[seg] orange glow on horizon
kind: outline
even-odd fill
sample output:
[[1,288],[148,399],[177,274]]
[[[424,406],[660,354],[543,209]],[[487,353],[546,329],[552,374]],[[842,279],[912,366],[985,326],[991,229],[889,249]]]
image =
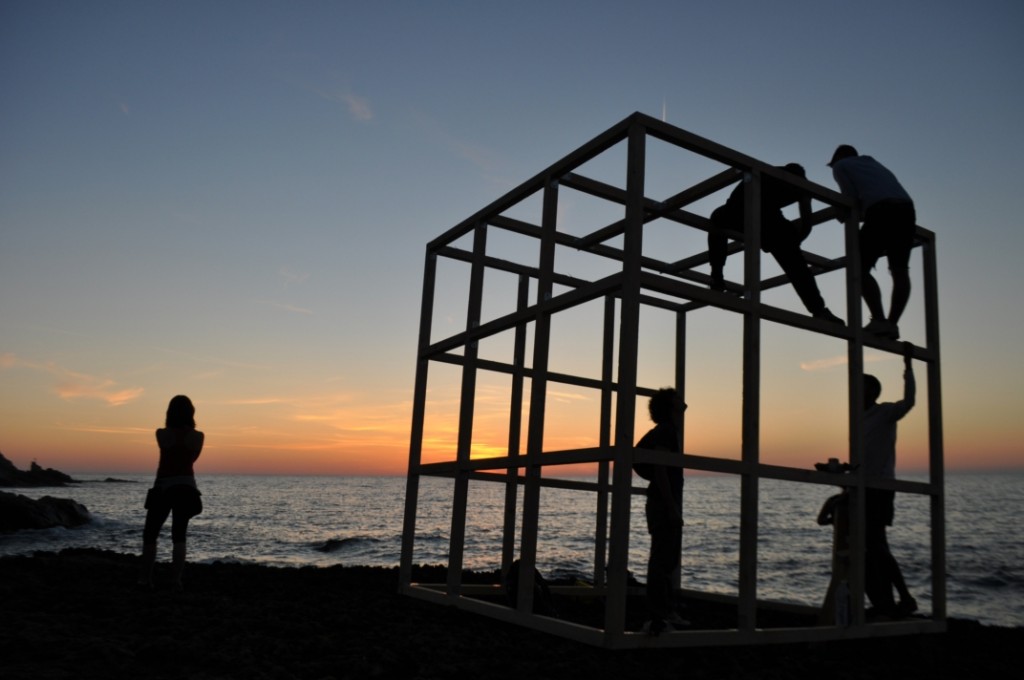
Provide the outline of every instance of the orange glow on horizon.
[[[197,474],[405,476],[408,469],[408,443],[394,447],[378,447],[357,452],[348,450],[324,451],[313,450],[275,451],[252,449],[206,449],[195,466]],[[74,454],[61,453],[48,448],[24,447],[0,451],[19,469],[27,469],[32,462],[71,474],[151,474],[156,468],[156,445],[145,455],[119,453],[106,448],[101,451],[89,447]],[[1006,447],[983,448],[975,446],[968,450],[945,451],[945,469],[951,472],[1022,470],[1021,454]],[[926,449],[901,448],[898,452],[897,473],[918,473],[928,470],[928,453]],[[768,457],[767,463],[807,469],[828,457],[799,453],[788,456]],[[423,463],[449,461],[454,458],[454,448],[424,449]],[[591,474],[591,467],[561,466],[546,474],[573,476]],[[506,450],[495,445],[475,450],[473,458],[504,456]],[[736,455],[703,452],[699,454],[738,460]]]
[[[404,475],[408,468],[411,422],[410,401],[401,400],[386,405],[321,397],[303,402],[254,401],[246,404],[197,404],[197,417],[208,442],[196,467],[197,474],[363,475]],[[150,474],[155,470],[157,453],[153,432],[160,422],[142,428],[134,416],[122,422],[110,417],[104,426],[75,425],[65,419],[42,425],[12,419],[0,451],[19,468],[26,469],[31,462],[71,473],[115,473]],[[848,441],[842,406],[831,406],[833,424],[806,428],[807,414],[798,409],[763,425],[761,459],[764,463],[806,469],[833,456],[845,460]],[[962,427],[946,438],[945,466],[949,471],[1022,469],[1024,460],[1010,438],[1000,437],[1000,430],[977,434]],[[710,408],[693,398],[686,425],[686,453],[736,460],[740,459],[740,431],[736,407]],[[595,401],[564,391],[549,399],[550,413],[544,439],[545,450],[558,451],[599,446]],[[427,405],[421,460],[426,463],[454,460],[458,433],[457,400],[436,395]],[[507,401],[501,393],[488,393],[478,402],[474,419],[472,458],[507,455],[509,418]],[[928,469],[927,413],[922,403],[899,425],[898,471],[917,472]],[[650,426],[642,403],[635,414],[635,441]],[[525,405],[518,452],[526,453],[528,404]],[[562,468],[549,474],[577,474],[576,469]],[[120,416],[123,410],[105,412]]]

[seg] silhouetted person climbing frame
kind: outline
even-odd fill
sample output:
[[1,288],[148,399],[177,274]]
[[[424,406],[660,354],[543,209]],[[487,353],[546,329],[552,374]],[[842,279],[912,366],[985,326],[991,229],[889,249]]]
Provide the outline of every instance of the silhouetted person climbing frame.
[[[843,144],[836,149],[829,165],[842,193],[857,202],[863,223],[860,233],[860,246],[862,295],[872,317],[863,330],[879,336],[892,339],[899,339],[898,322],[909,300],[911,285],[909,273],[909,259],[916,229],[916,214],[912,199],[893,174],[872,157],[859,154],[853,146]],[[887,259],[893,282],[889,311],[886,316],[879,286],[870,271],[883,254]]]
[[[680,565],[682,517],[683,467],[648,464],[634,464],[634,471],[650,482],[646,495],[645,515],[650,536],[650,549],[647,574],[647,601],[650,619],[644,626],[649,635],[657,635],[671,626],[685,626],[689,624],[674,609],[673,575]],[[637,442],[636,448],[659,450],[682,454],[681,434],[683,414],[687,406],[673,388],[663,388],[650,398],[648,406],[649,416],[656,425]]]
[[[886,527],[893,524],[895,492],[891,490],[867,488],[865,503],[865,591],[873,606],[872,614],[898,619],[916,611],[918,605],[908,590],[899,566],[892,554],[887,541]],[[895,479],[895,468],[897,424],[915,405],[916,386],[912,366],[912,344],[906,343],[904,358],[904,398],[897,402],[877,403],[882,384],[872,375],[864,375],[864,450],[864,471],[866,479]],[[893,597],[894,586],[899,594],[900,602],[896,603]]]
[[193,404],[187,396],[177,395],[169,402],[164,428],[156,430],[156,437],[160,452],[158,468],[155,481],[147,496],[146,503],[147,514],[144,527],[142,565],[139,582],[145,586],[152,587],[152,574],[157,552],[157,539],[163,525],[172,511],[172,586],[179,591],[186,557],[186,536],[189,519],[202,512],[201,496],[196,484],[193,467],[201,452],[204,442],[204,434],[196,429]]
[[[772,254],[789,279],[807,310],[816,318],[840,324],[844,322],[828,310],[799,247],[809,234],[810,199],[793,185],[764,175],[761,184],[761,250]],[[714,210],[710,217],[712,228],[708,234],[708,242],[712,281],[711,287],[716,290],[725,291],[723,270],[727,256],[728,238],[724,230],[744,232],[745,222],[744,199],[745,187],[742,182],[731,193],[725,205]],[[798,224],[786,219],[781,208],[799,201],[800,219]],[[779,168],[803,178],[806,174],[803,167],[794,162]]]

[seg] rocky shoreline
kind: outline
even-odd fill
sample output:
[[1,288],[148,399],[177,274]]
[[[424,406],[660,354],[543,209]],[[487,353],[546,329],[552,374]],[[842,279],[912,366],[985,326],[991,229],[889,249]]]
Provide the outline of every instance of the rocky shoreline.
[[[76,527],[91,521],[91,515],[85,506],[71,499],[46,496],[39,499],[33,499],[20,494],[0,491],[0,534],[29,529],[44,529],[56,527]],[[44,469],[33,461],[28,471],[19,470],[0,452],[0,487],[32,488],[49,487],[64,487],[78,482],[66,474],[50,468]]]
[[91,515],[85,506],[71,499],[47,496],[37,499],[32,499],[23,495],[0,491],[0,534],[24,530],[53,528],[58,526],[71,528],[91,522]]
[[248,678],[257,679],[429,678],[506,679],[547,678],[592,680],[600,678],[687,679],[910,678],[946,679],[1010,677],[1024,661],[1024,628],[995,628],[964,620],[950,620],[948,633],[819,643],[665,650],[609,650],[599,649],[398,594],[398,569],[365,567],[277,568],[246,564],[189,564],[183,594],[166,587],[166,573],[158,571],[156,590],[139,589],[135,584],[137,557],[96,550],[69,550],[0,559],[0,673],[6,680],[74,678]]

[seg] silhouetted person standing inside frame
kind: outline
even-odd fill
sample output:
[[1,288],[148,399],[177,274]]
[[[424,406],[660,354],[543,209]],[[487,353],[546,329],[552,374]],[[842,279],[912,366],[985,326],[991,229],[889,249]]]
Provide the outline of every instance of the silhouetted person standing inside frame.
[[[801,243],[809,236],[810,198],[794,186],[769,176],[763,176],[761,184],[761,250],[772,254],[790,281],[807,310],[816,318],[840,324],[844,322],[828,310],[801,251]],[[727,256],[728,237],[723,230],[745,232],[745,220],[744,199],[745,187],[742,182],[731,193],[725,205],[714,210],[710,217],[712,227],[708,234],[708,241],[712,286],[715,290],[725,290],[723,271]],[[785,217],[781,208],[799,202],[800,220],[798,225]],[[804,168],[795,162],[779,168],[802,178],[807,177]]]
[[189,520],[202,511],[201,495],[196,484],[193,467],[201,452],[204,442],[204,433],[196,429],[193,404],[187,396],[177,395],[170,401],[166,415],[165,427],[155,431],[159,450],[159,460],[155,483],[147,496],[146,505],[147,512],[143,536],[142,568],[139,581],[141,585],[152,587],[152,572],[156,557],[158,536],[168,517],[173,513],[172,526],[172,586],[179,591],[186,557],[186,534]]
[[[642,477],[650,482],[646,495],[645,513],[650,537],[650,547],[647,576],[647,601],[650,619],[644,628],[652,635],[657,635],[672,625],[681,626],[689,624],[675,612],[672,577],[680,565],[682,517],[683,473],[682,467],[647,464],[636,464],[633,469]],[[655,426],[642,437],[635,447],[682,454],[682,420],[686,405],[677,391],[671,388],[663,388],[651,397],[648,405],[649,415]]]
[[[900,567],[890,551],[885,528],[893,524],[895,491],[883,489],[866,488],[865,504],[865,591],[874,608],[873,612],[892,618],[905,616],[917,610],[917,605],[906,586]],[[864,472],[866,479],[895,479],[897,424],[915,405],[916,385],[912,368],[912,344],[906,343],[904,358],[904,398],[897,402],[878,403],[882,384],[872,375],[864,375]],[[893,595],[894,586],[900,597],[899,605],[895,601]]]
[[[863,223],[859,236],[861,262],[862,296],[872,317],[863,330],[878,336],[895,340],[899,338],[898,322],[909,300],[911,285],[909,273],[909,260],[916,229],[916,214],[913,201],[892,172],[870,156],[860,155],[853,146],[843,144],[837,148],[829,164],[842,194],[854,200],[859,206]],[[887,259],[893,283],[889,311],[886,316],[879,285],[870,272],[883,254]]]
[[819,620],[823,625],[848,625],[850,616],[849,579],[849,492],[845,489],[840,493],[827,499],[819,512],[817,523],[822,526],[833,525],[832,566],[832,574],[820,615]]

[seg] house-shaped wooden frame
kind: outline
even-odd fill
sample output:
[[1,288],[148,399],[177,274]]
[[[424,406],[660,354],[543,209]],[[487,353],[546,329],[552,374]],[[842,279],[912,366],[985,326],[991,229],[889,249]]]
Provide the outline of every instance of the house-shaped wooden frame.
[[[860,470],[864,347],[901,355],[904,346],[862,332],[857,213],[841,194],[648,116],[635,113],[427,244],[400,571],[401,592],[595,645],[618,648],[786,642],[944,631],[945,627],[944,498],[936,257],[934,233],[918,227],[914,250],[921,252],[924,285],[913,293],[923,298],[926,345],[914,349],[914,360],[927,366],[927,391],[917,401],[927,407],[929,469],[926,481],[866,481]],[[887,488],[926,499],[930,509],[931,613],[898,621],[868,622],[862,607],[852,607],[846,623],[763,626],[761,613],[772,604],[758,597],[759,488],[765,479],[848,487],[852,496],[849,574],[851,602],[864,601],[863,497],[867,487]],[[626,625],[627,602],[636,594],[627,572],[632,497],[644,490],[633,485],[632,466],[636,460],[736,476],[740,490],[737,595],[718,599],[735,612],[735,626],[704,631],[697,627],[652,637]],[[644,249],[645,230],[660,222],[704,238],[710,223],[692,206],[739,181],[745,182],[747,207],[759,206],[761,181],[767,176],[793,184],[820,204],[811,221],[821,225],[848,213],[847,221],[830,225],[842,232],[840,255],[829,257],[804,252],[816,276],[833,272],[845,294],[845,327],[763,302],[764,292],[789,284],[785,276],[761,277],[759,209],[747,209],[746,238],[729,246],[743,263],[742,282],[727,281],[727,293],[709,289],[707,248],[678,261],[653,256]],[[689,454],[684,438],[684,455],[635,450],[637,403],[662,385],[638,385],[640,314],[645,305],[675,314],[675,355],[669,378],[685,396],[688,316],[713,307],[742,318],[742,432],[739,458],[728,459]],[[849,460],[855,470],[847,475],[763,463],[760,454],[761,327],[766,321],[813,334],[825,334],[846,345],[848,363]],[[603,622],[595,626],[534,613],[534,580],[538,540],[538,510],[542,490],[553,486],[593,493],[595,546],[592,583],[577,587],[603,604]],[[463,583],[469,482],[506,485],[501,565],[518,569],[518,598],[514,608],[495,596],[497,587]],[[601,366],[597,378],[549,370],[549,345],[553,318],[595,300],[604,308]],[[452,483],[451,529],[446,583],[414,583],[421,479],[442,476]],[[567,450],[544,450],[548,387],[561,384],[594,390],[601,403],[596,446]],[[458,428],[450,455],[424,462],[429,368],[442,363],[460,369]],[[511,384],[508,447],[499,455],[472,450],[478,376],[487,371],[505,375]],[[443,259],[459,262],[469,270],[465,324],[446,337],[434,325],[438,265]],[[560,228],[560,190],[597,198],[618,208],[622,217],[572,233]],[[714,171],[657,198],[651,197],[651,144],[663,155],[675,155],[682,167],[714,167]],[[508,312],[482,318],[486,272],[501,272],[519,282]],[[517,261],[488,251],[488,237],[496,232],[531,242],[534,261]],[[581,254],[611,265],[612,272],[593,277],[558,270],[556,252]],[[480,342],[499,333],[514,338],[507,360],[479,356]],[[550,471],[579,463],[596,466],[596,479],[558,479]],[[583,172],[608,156],[622,182],[599,180]],[[524,201],[540,201],[538,223],[509,216]],[[557,589],[572,596],[575,585]]]

